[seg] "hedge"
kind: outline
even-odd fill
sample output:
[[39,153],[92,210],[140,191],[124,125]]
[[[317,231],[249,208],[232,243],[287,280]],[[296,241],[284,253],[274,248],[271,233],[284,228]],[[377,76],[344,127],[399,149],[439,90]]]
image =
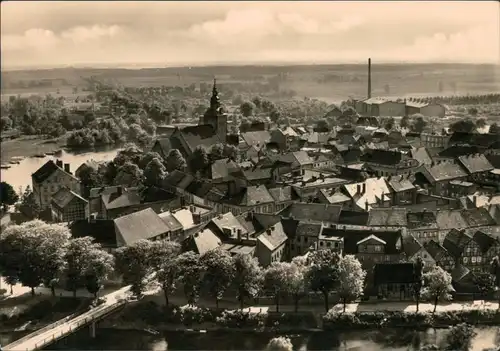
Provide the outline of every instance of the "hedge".
[[500,311],[496,310],[473,310],[431,313],[429,312],[407,312],[395,311],[373,312],[356,312],[342,313],[331,310],[323,316],[323,327],[325,330],[342,329],[388,327],[411,327],[420,328],[446,326],[454,325],[462,323],[474,324],[485,324],[500,325]]

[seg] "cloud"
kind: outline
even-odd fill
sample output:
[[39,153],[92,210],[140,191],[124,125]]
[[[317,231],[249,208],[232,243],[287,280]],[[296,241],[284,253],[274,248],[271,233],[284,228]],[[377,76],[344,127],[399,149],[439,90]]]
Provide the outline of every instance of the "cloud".
[[489,63],[500,63],[499,11],[500,7],[492,2],[431,2],[427,3],[415,2],[315,2],[131,2],[119,3],[102,1],[93,3],[83,2],[8,2],[2,3],[1,42],[3,67],[11,64],[34,65],[40,64],[115,63],[159,63],[175,65],[187,64],[281,62],[308,62],[327,63],[365,61],[366,57],[371,57],[380,62],[401,61],[424,62],[433,61]]
[[61,38],[63,39],[70,40],[76,43],[81,43],[88,42],[94,40],[99,40],[103,38],[112,38],[120,34],[122,30],[119,26],[115,25],[108,26],[102,25],[93,25],[95,26],[87,27],[81,26],[75,27],[61,33]]

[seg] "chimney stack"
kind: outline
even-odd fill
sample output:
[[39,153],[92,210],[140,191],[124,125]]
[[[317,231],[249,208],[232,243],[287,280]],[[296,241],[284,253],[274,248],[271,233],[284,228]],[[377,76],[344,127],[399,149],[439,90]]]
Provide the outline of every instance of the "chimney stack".
[[239,241],[242,240],[242,230],[243,229],[239,228],[237,230],[237,237]]
[[117,194],[118,197],[122,195],[123,191],[123,187],[122,186],[118,186],[116,190]]
[[63,168],[63,164],[62,160],[56,160],[56,164],[59,168]]
[[64,170],[65,172],[70,173],[70,165],[69,163],[65,163],[64,166]]
[[359,183],[357,186],[357,194],[361,194],[361,186]]
[[369,58],[368,61],[368,92],[367,97],[368,99],[371,98],[371,58]]

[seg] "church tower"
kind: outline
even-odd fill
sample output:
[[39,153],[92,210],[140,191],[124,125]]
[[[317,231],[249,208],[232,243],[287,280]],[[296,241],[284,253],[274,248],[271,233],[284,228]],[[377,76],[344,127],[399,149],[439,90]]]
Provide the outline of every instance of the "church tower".
[[216,79],[214,79],[212,94],[210,101],[210,106],[207,110],[203,116],[200,124],[206,124],[211,125],[222,143],[226,143],[227,127],[227,115],[222,107],[216,85]]

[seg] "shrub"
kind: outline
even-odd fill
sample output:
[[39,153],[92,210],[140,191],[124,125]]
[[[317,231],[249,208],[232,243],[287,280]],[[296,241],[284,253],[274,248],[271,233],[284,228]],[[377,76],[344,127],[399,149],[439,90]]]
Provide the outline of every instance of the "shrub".
[[174,311],[174,315],[175,319],[178,323],[182,323],[187,326],[195,324],[201,324],[207,322],[215,322],[217,313],[208,308],[203,308],[195,306],[190,305],[187,305],[176,308]]
[[267,343],[266,351],[291,351],[293,350],[293,346],[289,338],[280,336],[281,337],[276,337],[270,340],[268,344]]
[[220,316],[216,318],[217,323],[224,327],[235,328],[240,328],[245,327],[252,328],[256,328],[260,329],[264,327],[267,317],[267,313],[259,313],[245,312],[241,310],[226,310]]

